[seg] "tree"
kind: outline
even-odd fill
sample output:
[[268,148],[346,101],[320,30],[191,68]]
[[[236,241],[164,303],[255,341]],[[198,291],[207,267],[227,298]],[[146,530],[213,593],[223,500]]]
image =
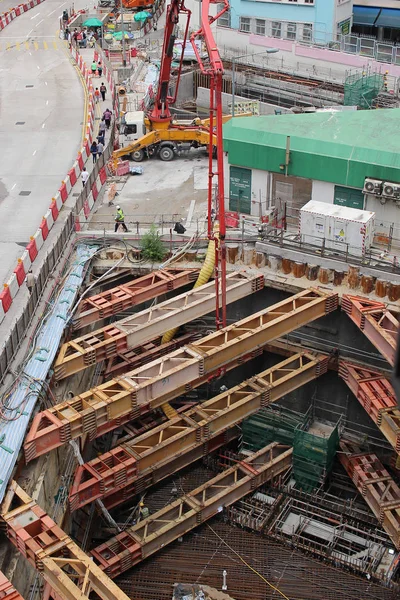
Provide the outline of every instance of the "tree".
[[143,258],[152,262],[160,262],[164,258],[165,252],[162,241],[159,236],[156,228],[153,224],[149,231],[145,234],[143,236],[141,240],[141,246],[142,254]]

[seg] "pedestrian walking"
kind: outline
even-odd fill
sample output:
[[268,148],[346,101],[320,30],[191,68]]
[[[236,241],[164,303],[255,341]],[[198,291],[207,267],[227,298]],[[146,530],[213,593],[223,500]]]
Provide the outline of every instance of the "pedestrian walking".
[[102,98],[103,102],[105,101],[106,97],[107,88],[106,87],[103,81],[100,87],[100,91]]
[[98,139],[97,137],[98,143],[104,144],[103,145],[104,147],[105,141],[105,133],[104,131],[100,132],[99,130]]
[[104,146],[102,142],[98,140],[100,139],[98,138],[97,142],[97,146],[98,156],[101,156],[104,150]]
[[26,277],[26,285],[29,292],[31,295],[35,285],[35,278],[32,272],[32,270],[29,270]]
[[84,166],[81,175],[82,182],[82,186],[85,187],[85,185],[89,177],[89,173],[87,171],[85,167]]
[[101,95],[99,89],[100,88],[95,88],[94,96],[96,104],[97,103],[101,100],[100,99]]
[[93,163],[96,163],[97,157],[98,152],[97,145],[96,141],[94,140],[91,145],[90,150],[91,153],[93,158]]
[[111,111],[107,108],[103,115],[107,130],[108,129],[111,128],[110,127],[112,115]]
[[120,225],[122,225],[124,231],[128,233],[128,230],[126,226],[124,221],[125,217],[123,211],[120,206],[115,207],[117,210],[115,218],[115,230],[113,231],[117,232]]
[[69,26],[66,26],[64,32],[64,39],[70,41],[70,31],[68,27]]
[[99,125],[99,134],[103,134],[103,136],[104,136],[106,128],[106,125],[104,117],[103,117]]
[[97,69],[99,77],[103,76],[102,75],[102,74],[103,69],[101,61],[99,61],[97,67]]
[[92,75],[95,76],[97,68],[97,64],[94,60],[91,65],[91,67]]

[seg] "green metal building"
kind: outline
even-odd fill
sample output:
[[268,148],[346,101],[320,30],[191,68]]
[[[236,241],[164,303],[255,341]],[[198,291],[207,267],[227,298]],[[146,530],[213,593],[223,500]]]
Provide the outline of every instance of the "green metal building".
[[[384,206],[373,196],[364,197],[362,190],[366,177],[391,182],[400,182],[400,109],[362,111],[324,112],[234,118],[227,122],[223,128],[226,174],[225,186],[230,209],[257,215],[262,214],[280,198],[291,203],[297,209],[311,199],[373,211],[383,219],[392,220],[399,217],[400,213],[393,202]],[[289,161],[286,166],[286,151],[289,147]]]

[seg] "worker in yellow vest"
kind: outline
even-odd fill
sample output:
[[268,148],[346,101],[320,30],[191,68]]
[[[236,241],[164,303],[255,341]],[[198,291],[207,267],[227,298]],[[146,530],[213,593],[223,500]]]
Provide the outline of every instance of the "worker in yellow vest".
[[117,206],[116,208],[117,210],[115,218],[115,232],[117,232],[120,225],[122,225],[124,231],[128,233],[128,230],[125,224],[124,220],[125,218],[124,213],[121,207]]

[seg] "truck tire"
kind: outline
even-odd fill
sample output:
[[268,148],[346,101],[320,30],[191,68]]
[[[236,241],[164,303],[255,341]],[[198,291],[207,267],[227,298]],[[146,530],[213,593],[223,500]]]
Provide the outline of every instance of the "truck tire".
[[142,162],[144,158],[145,154],[144,155],[144,150],[140,150],[131,153],[131,159],[136,162]]
[[160,160],[165,161],[169,161],[173,160],[174,156],[174,152],[172,148],[168,146],[163,146],[159,151],[159,156]]

